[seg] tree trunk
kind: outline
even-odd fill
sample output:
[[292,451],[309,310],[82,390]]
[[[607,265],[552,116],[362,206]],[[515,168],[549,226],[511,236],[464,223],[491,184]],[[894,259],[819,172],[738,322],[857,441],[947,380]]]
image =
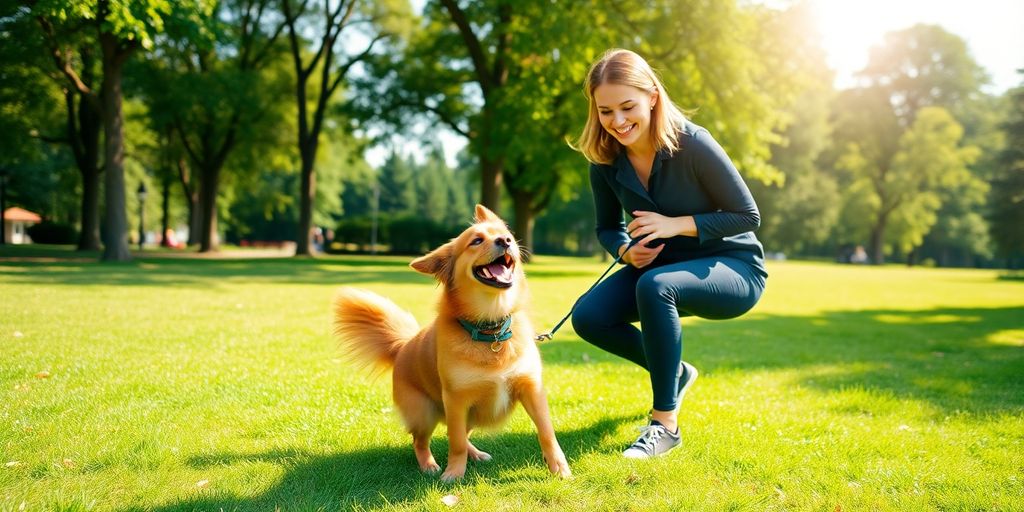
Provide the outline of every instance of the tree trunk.
[[871,231],[869,246],[869,252],[872,263],[876,265],[880,265],[884,263],[884,235],[886,224],[886,220],[885,216],[881,216]]
[[89,251],[100,250],[102,246],[100,240],[99,204],[100,184],[100,172],[96,164],[90,169],[80,169],[82,177],[83,189],[81,208],[81,230],[77,250],[82,251]]
[[496,213],[500,214],[500,193],[503,177],[503,162],[501,158],[492,156],[494,152],[491,131],[493,113],[485,105],[483,115],[483,124],[480,135],[482,139],[480,147],[481,181],[481,204]]
[[200,169],[199,204],[201,214],[200,245],[199,253],[213,252],[219,250],[219,240],[217,236],[217,212],[216,201],[218,193],[220,165],[214,165],[209,168]]
[[527,192],[519,192],[513,194],[514,211],[514,232],[519,241],[520,248],[526,251],[522,251],[523,261],[528,262],[531,258],[534,245],[534,237],[535,213],[532,206],[533,195]]
[[177,164],[178,169],[179,181],[181,183],[188,209],[188,220],[189,233],[186,245],[191,246],[199,243],[199,234],[201,230],[201,220],[197,187],[195,185],[195,181],[189,171],[188,164],[184,156],[179,156]]
[[312,234],[312,212],[316,191],[315,169],[314,165],[317,145],[314,141],[311,145],[307,142],[302,151],[302,161],[300,203],[300,213],[297,237],[296,256],[312,256],[311,238]]
[[[78,126],[78,137],[81,143],[82,158],[78,165],[82,177],[83,189],[81,208],[81,229],[77,250],[101,250],[99,211],[100,177],[99,157],[100,147],[99,141],[101,128],[101,117],[92,104],[79,94]],[[73,145],[79,141],[71,141]]]
[[124,144],[122,98],[122,69],[128,53],[119,48],[119,42],[115,36],[109,33],[101,33],[100,38],[103,55],[102,115],[105,138],[104,158],[105,166],[104,180],[105,188],[104,223],[104,251],[102,257],[102,261],[130,261],[131,257],[128,246],[128,229],[126,213],[125,181],[123,164],[124,156]]
[[169,216],[171,180],[169,170],[165,168],[163,173],[164,177],[162,181],[162,216],[160,236],[160,243],[161,247],[171,247],[167,235],[170,230],[170,221]]
[[496,213],[500,212],[500,193],[502,181],[502,162],[495,160],[491,160],[481,155],[481,204],[490,209]]

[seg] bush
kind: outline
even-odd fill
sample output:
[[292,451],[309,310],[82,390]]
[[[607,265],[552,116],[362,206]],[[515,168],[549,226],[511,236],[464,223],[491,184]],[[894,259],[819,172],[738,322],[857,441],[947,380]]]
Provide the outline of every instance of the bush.
[[34,243],[47,244],[62,244],[60,245],[75,244],[78,242],[78,233],[74,226],[68,224],[48,222],[43,222],[31,226],[26,229],[27,233]]
[[[417,216],[402,216],[398,217],[382,216],[378,220],[378,232],[377,241],[379,250],[384,246],[389,247],[388,252],[396,254],[422,254],[445,243],[459,233],[458,229]],[[334,241],[340,244],[339,248],[352,243],[364,250],[369,248],[372,229],[372,220],[365,217],[355,217],[342,220],[335,229]]]

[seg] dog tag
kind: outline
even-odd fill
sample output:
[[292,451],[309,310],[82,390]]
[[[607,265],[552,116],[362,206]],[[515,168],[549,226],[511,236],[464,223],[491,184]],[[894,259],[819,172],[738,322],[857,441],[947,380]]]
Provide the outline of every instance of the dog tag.
[[498,341],[494,341],[490,346],[491,350],[496,353],[501,351],[503,347],[502,343]]

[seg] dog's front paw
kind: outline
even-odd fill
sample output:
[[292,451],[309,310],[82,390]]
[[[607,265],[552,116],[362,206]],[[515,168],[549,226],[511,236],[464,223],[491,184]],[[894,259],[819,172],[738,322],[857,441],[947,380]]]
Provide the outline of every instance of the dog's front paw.
[[441,469],[439,465],[435,461],[431,461],[426,464],[420,465],[421,471],[425,473],[432,474],[439,472]]
[[465,466],[461,467],[453,467],[449,465],[441,476],[441,480],[448,482],[453,482],[460,479],[464,476],[465,472]]
[[544,456],[544,460],[552,474],[559,476],[561,478],[571,478],[572,474],[567,461],[563,453],[560,451],[550,456]]

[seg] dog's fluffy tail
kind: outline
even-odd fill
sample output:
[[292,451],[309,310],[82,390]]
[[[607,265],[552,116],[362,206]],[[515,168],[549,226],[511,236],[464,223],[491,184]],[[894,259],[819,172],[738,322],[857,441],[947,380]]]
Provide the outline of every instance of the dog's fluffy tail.
[[376,294],[363,290],[346,287],[339,290],[334,300],[334,333],[346,358],[360,366],[378,374],[392,367],[399,351],[419,330],[416,320],[410,313],[401,309],[391,301]]

